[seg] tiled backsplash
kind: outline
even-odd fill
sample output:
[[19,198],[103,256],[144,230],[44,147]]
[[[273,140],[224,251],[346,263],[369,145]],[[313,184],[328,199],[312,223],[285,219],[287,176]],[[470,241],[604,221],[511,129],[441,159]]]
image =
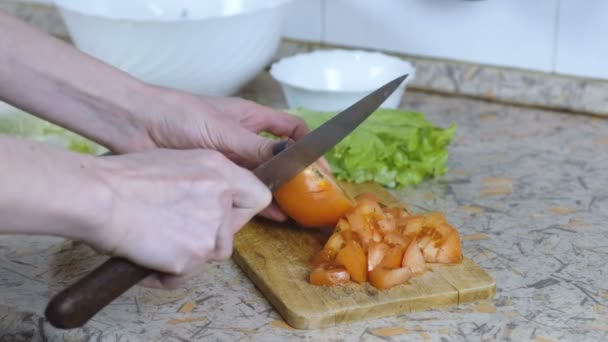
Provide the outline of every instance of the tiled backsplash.
[[453,0],[294,0],[286,24],[286,37],[295,39],[366,48],[375,48],[398,53],[459,60],[469,62],[553,72],[561,74],[608,79],[608,47],[604,38],[608,30],[608,22],[605,18],[608,11],[608,0],[487,0],[477,1]]

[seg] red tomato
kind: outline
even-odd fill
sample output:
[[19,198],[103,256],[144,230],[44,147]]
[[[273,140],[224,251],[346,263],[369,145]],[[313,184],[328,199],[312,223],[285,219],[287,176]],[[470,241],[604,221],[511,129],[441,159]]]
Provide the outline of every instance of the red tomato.
[[378,267],[369,273],[369,277],[371,285],[379,289],[387,289],[407,282],[411,278],[412,274],[409,268],[405,267],[397,268],[393,269],[389,269],[382,267]]
[[327,269],[321,268],[316,268],[311,272],[310,277],[310,283],[314,285],[327,286],[344,285],[350,283],[350,276],[346,269],[342,268]]
[[315,163],[307,168],[288,182],[275,191],[274,197],[278,205],[283,211],[287,215],[300,225],[309,228],[333,228],[337,223],[355,203],[342,189],[329,172]]
[[338,254],[336,257],[336,263],[339,265],[343,265],[349,273],[353,281],[360,283],[364,283],[367,279],[367,267],[366,256],[360,244],[353,240],[351,240],[346,245]]
[[377,266],[381,263],[390,247],[387,244],[383,243],[372,242],[369,246],[367,258],[368,260],[368,271],[371,271]]
[[417,241],[414,239],[409,245],[406,250],[403,257],[402,266],[409,268],[414,275],[418,275],[423,273],[427,269],[424,257],[418,246]]

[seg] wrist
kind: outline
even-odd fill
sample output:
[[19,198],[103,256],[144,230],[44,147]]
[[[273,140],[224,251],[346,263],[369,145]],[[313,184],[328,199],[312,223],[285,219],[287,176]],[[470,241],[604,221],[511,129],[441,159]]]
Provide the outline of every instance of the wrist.
[[0,159],[7,162],[0,170],[0,232],[8,233],[49,235],[90,242],[98,234],[99,228],[105,226],[106,216],[103,214],[112,210],[112,194],[99,176],[97,157],[68,152],[49,147],[39,143],[0,136]]

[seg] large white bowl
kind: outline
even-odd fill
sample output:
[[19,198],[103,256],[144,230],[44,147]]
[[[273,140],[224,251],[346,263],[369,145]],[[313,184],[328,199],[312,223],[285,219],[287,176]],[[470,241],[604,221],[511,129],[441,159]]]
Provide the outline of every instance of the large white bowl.
[[99,59],[117,67],[147,82],[205,95],[231,95],[252,79],[270,62],[280,43],[285,5],[291,0],[85,0],[54,0],[57,7],[76,46],[83,51]]
[[409,74],[408,78],[400,86],[382,105],[383,108],[397,108],[400,102],[407,85],[415,76],[415,70],[409,62],[383,53],[358,50],[334,49],[332,50],[317,50],[312,52],[299,54],[282,59],[271,66],[270,74],[280,84],[288,106],[292,108],[306,108],[321,111],[340,111],[348,107],[384,84],[404,74]]

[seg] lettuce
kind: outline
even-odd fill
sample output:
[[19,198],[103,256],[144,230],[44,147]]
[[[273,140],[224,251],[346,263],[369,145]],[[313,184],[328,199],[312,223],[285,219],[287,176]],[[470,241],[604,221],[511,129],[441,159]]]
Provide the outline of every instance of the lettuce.
[[107,149],[73,132],[24,112],[20,111],[16,111],[7,115],[0,116],[0,134],[10,135],[44,143],[61,148],[80,153],[98,155],[107,152]]
[[[448,147],[454,136],[456,128],[455,123],[447,128],[441,128],[428,121],[422,113],[381,108],[377,110],[356,129],[325,155],[336,178],[345,181],[359,183],[373,181],[390,188],[396,188],[408,185],[418,184],[426,178],[438,176],[447,173]],[[336,113],[319,112],[300,108],[287,111],[305,120],[310,129],[315,129],[332,117]]]

